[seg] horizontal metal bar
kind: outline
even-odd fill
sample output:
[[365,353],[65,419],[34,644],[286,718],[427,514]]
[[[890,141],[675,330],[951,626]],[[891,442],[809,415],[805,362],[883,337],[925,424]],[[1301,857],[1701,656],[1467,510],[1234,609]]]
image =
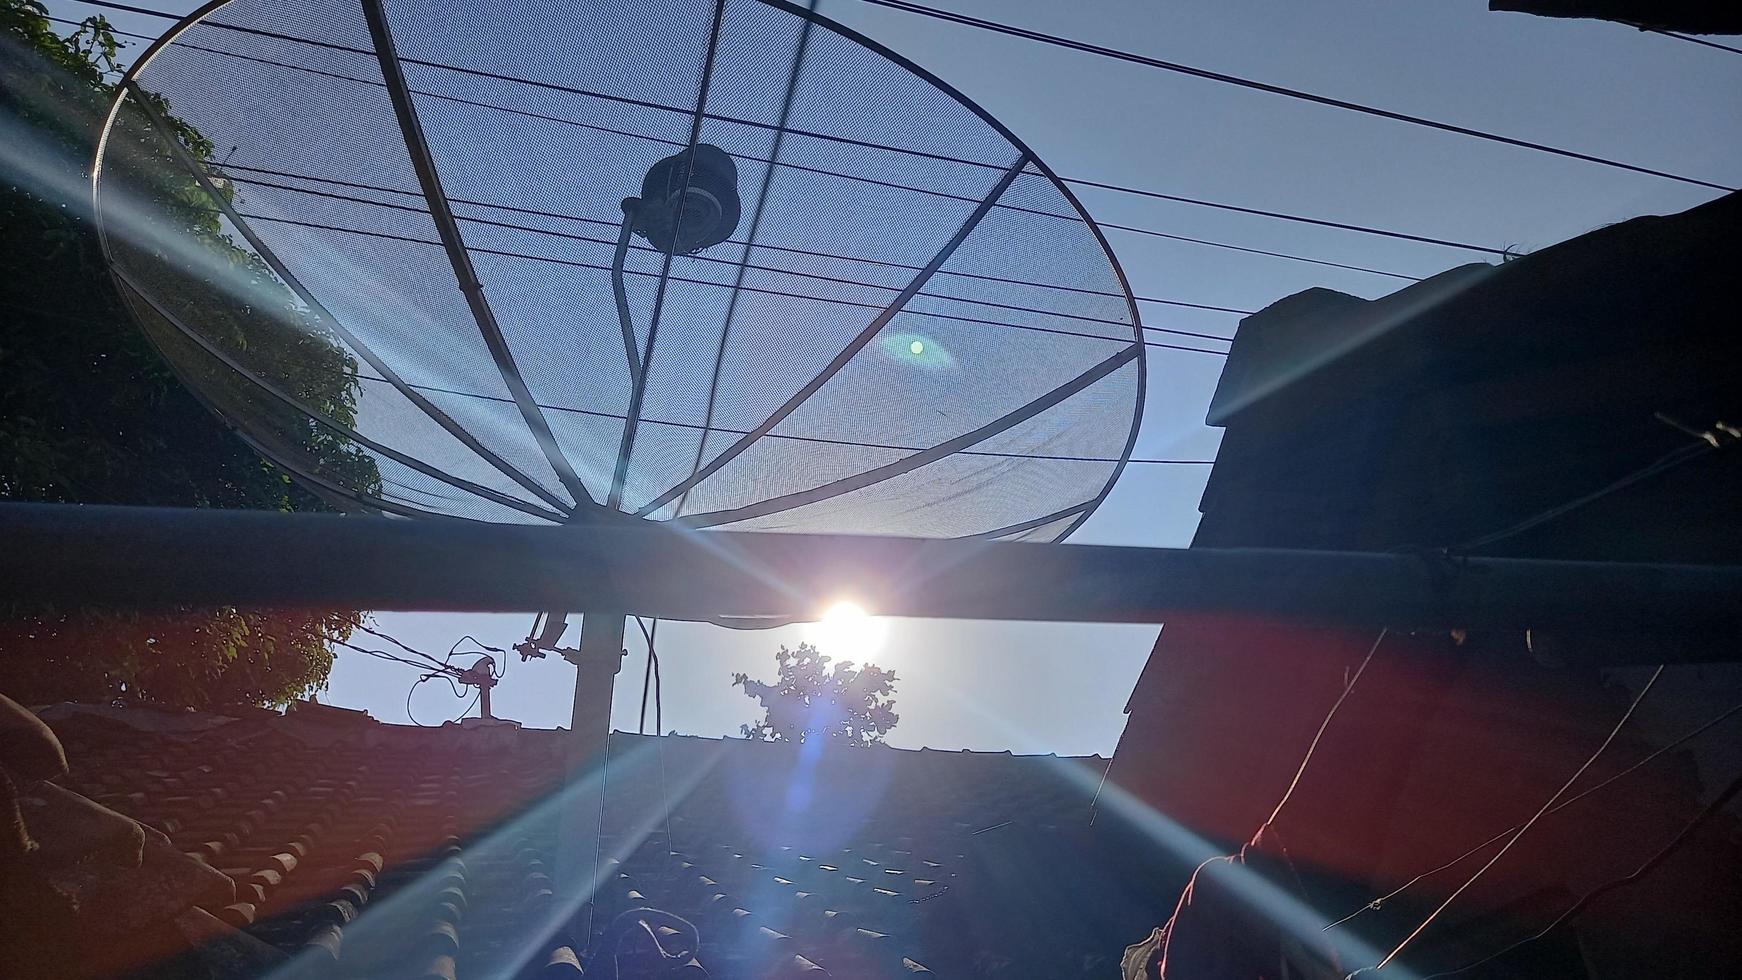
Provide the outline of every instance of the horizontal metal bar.
[[[1557,561],[1246,549],[1174,549],[679,530],[661,525],[533,527],[315,514],[27,504],[0,504],[0,595],[14,601],[148,607],[187,603],[474,611],[613,610],[692,622],[734,616],[812,618],[832,601],[849,596],[883,615],[1007,620],[1159,623],[1183,613],[1229,613],[1284,617],[1307,623],[1419,629],[1516,629],[1653,633],[1729,631],[1742,627],[1742,567]],[[1621,652],[1574,654],[1586,662],[1666,660],[1660,643],[1638,643]]]

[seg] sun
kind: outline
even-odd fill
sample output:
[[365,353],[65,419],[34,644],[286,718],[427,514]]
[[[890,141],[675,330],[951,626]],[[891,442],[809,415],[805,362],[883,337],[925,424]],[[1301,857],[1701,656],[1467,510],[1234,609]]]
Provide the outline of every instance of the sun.
[[873,616],[860,604],[846,599],[832,604],[817,622],[805,625],[804,640],[816,646],[821,652],[837,661],[849,660],[862,665],[882,652],[888,633],[888,622],[879,617]]

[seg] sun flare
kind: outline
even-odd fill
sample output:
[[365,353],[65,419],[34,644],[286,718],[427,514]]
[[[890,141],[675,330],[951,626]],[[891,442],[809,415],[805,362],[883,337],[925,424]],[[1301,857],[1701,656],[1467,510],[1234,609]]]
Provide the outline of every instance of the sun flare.
[[874,659],[882,652],[888,633],[887,620],[873,616],[861,605],[845,599],[831,605],[817,622],[807,624],[803,638],[837,661],[848,660],[861,664]]

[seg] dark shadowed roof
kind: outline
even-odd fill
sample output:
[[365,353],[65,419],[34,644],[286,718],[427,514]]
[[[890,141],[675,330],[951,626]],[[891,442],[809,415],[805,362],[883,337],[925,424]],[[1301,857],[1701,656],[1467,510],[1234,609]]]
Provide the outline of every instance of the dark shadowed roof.
[[[174,850],[224,872],[236,889],[202,898],[204,910],[293,959],[280,976],[582,976],[578,967],[621,911],[649,905],[689,920],[699,933],[696,973],[636,972],[655,955],[646,939],[623,942],[622,976],[807,977],[961,976],[1034,977],[1112,976],[1125,945],[1141,939],[1170,900],[1150,883],[1167,880],[1105,813],[1091,829],[1090,806],[1105,760],[986,753],[809,747],[702,738],[611,736],[604,820],[576,842],[579,868],[589,870],[599,842],[599,905],[589,925],[584,905],[564,899],[561,816],[586,803],[564,784],[567,732],[457,726],[425,729],[380,724],[359,713],[319,706],[238,719],[60,704],[40,711],[65,747],[71,770],[58,784],[164,833]],[[662,935],[673,948],[685,946],[678,923]],[[236,973],[254,975],[268,959],[257,958]],[[612,975],[598,962],[584,976]]]

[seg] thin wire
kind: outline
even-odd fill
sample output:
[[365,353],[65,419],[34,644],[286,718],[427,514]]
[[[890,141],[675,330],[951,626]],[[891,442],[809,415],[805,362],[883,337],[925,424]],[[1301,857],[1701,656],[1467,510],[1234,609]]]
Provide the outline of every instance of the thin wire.
[[[1506,255],[1505,249],[1461,242],[1355,224],[1242,206],[1207,200],[1168,194],[1106,182],[1064,176],[1063,180],[1067,183],[1162,199],[1197,206],[1351,231],[1360,233],[1496,255]],[[183,15],[104,0],[73,0],[93,6],[121,10],[172,20],[181,20]],[[202,22],[211,26],[317,46],[347,50],[351,49],[310,39],[239,27],[209,20]],[[944,161],[984,167],[995,166],[978,161],[952,157],[945,155],[923,153],[906,148],[854,140],[849,142],[867,147],[930,157]],[[551,85],[530,80],[460,69],[456,66],[417,62],[423,65],[476,74],[508,81],[551,87],[583,95],[605,97],[600,93]],[[1232,247],[1215,242],[1181,238],[1147,229],[1102,224],[1103,226],[1143,234],[1148,234],[1219,247]],[[589,125],[570,120],[550,117],[485,103],[467,103],[483,108],[487,108],[575,125]],[[183,42],[185,46],[241,59],[272,64],[277,63],[236,53],[201,47]],[[644,107],[686,113],[690,110],[675,107],[626,99]],[[710,114],[710,118],[756,126],[760,128],[770,128],[768,124],[745,120],[724,119]],[[1400,274],[1351,266],[1343,267],[1379,275],[1396,276]],[[117,35],[152,41],[157,39],[147,35],[116,31]],[[335,73],[322,72],[295,65],[280,65],[290,69],[307,71],[314,74],[331,75]],[[1279,253],[1264,253],[1301,261],[1318,262],[1313,259]],[[831,139],[828,134],[794,130],[802,135],[816,138]],[[336,77],[366,84],[379,84],[367,80],[335,75]],[[641,134],[621,132],[617,134],[646,139],[657,139]],[[462,102],[468,101],[446,96],[436,96]],[[660,139],[659,141],[679,145],[674,141]],[[854,180],[852,175],[834,174]],[[1071,217],[1060,215],[1054,217]]]
[[380,639],[385,640],[415,656],[421,657],[436,666],[444,668],[448,667],[452,656],[452,651],[450,651],[448,660],[439,660],[432,655],[409,646],[396,638],[382,631],[372,628],[364,623],[358,623],[357,628]]
[[[296,173],[230,164],[209,175],[243,184],[417,214],[428,214],[425,208],[249,178],[236,178],[230,171],[265,174],[285,179],[326,184],[376,192],[416,196],[411,192]],[[736,268],[739,274],[751,270],[858,287],[900,292],[899,287],[830,275],[750,263],[747,249],[744,257],[736,260],[700,254],[689,257],[704,262]],[[1052,316],[1129,328],[1127,321],[995,302],[950,294],[920,291],[916,296]],[[606,239],[460,214],[464,222],[597,245],[614,244]],[[1040,289],[1064,291],[1123,299],[1126,294],[980,274],[947,272],[941,274]],[[610,226],[605,220],[452,198],[451,203],[534,215],[563,221]],[[1138,301],[1203,311],[1248,316],[1258,311],[1165,298],[1134,296]],[[916,271],[918,266],[794,249],[758,242],[759,248]],[[1145,325],[1142,329],[1208,340],[1232,342],[1232,336]],[[659,253],[655,247],[632,246],[638,252]],[[621,235],[616,246],[624,249]],[[615,261],[611,267],[614,274],[618,271]],[[741,278],[734,288],[742,288]]]
[[447,655],[447,662],[451,662],[461,644],[469,641],[476,646],[487,652],[501,655],[500,667],[495,657],[487,658],[491,664],[491,675],[499,680],[506,675],[509,658],[507,650],[485,644],[478,640],[473,636],[468,634],[463,636],[453,644]]
[[1463,893],[1485,875],[1560,799],[1600,758],[1620,733],[1665,670],[1665,666],[1660,664],[1598,747],[1561,786],[1506,842],[1493,857],[1453,892],[1389,953],[1372,969],[1381,970],[1391,962]]
[[924,6],[904,0],[861,0],[866,3],[957,24],[1202,79],[1472,138],[1569,158],[1613,168],[1727,192],[1738,189],[1726,185],[1599,156],[1331,97],[1092,44],[1072,39]]
[[[387,633],[358,622],[357,628],[387,641],[427,661],[422,663],[379,650],[372,650],[326,634],[305,630],[326,642],[385,661],[398,663],[424,672],[408,689],[405,704],[406,717],[417,727],[432,727],[418,720],[411,707],[413,697],[419,686],[428,681],[439,677],[447,682],[456,699],[465,697],[455,683],[458,670],[449,662],[460,644],[468,639],[483,649],[503,653],[500,649],[483,644],[469,635],[456,642],[448,654],[448,661],[438,660],[431,655],[415,649]],[[462,710],[456,721],[465,717],[482,696],[481,687],[475,695],[471,704]]]
[[477,705],[482,693],[482,688],[479,688],[475,694],[472,700],[452,721],[456,723],[464,719],[473,709]]
[[[447,674],[437,671],[432,671],[419,678],[408,690],[405,706],[405,710],[408,718],[415,725],[419,727],[434,727],[417,720],[411,708],[412,697],[419,686],[426,681],[440,677],[447,680],[453,693],[456,698],[463,698],[463,694],[454,685],[453,679]],[[465,716],[463,711],[461,717]],[[469,706],[466,710],[470,710]]]
[[645,719],[650,681],[653,689],[655,713],[655,736],[663,733],[662,710],[662,685],[660,673],[660,663],[657,653],[655,640],[659,619],[654,617],[651,628],[642,617],[634,617],[644,639],[648,652],[638,729],[638,734],[645,734]]
[[1666,30],[1652,29],[1647,29],[1652,33],[1703,46],[1717,49],[1736,54],[1742,54],[1742,48],[1738,48],[1690,35]]
[[1195,869],[1187,886],[1181,893],[1163,929],[1169,937],[1164,941],[1162,954],[1165,961],[1173,933],[1173,927],[1184,908],[1199,874],[1212,863],[1219,860],[1233,861],[1241,858],[1247,849],[1256,847],[1289,801],[1308,767],[1325,732],[1389,633],[1389,628],[1383,628],[1379,633],[1355,672],[1347,678],[1343,690],[1329,710],[1314,736],[1291,782],[1269,816],[1236,855],[1222,855],[1204,860]]
[[1092,828],[1098,815],[1098,802],[1101,796],[1113,765],[1114,757],[1110,755],[1090,805],[1090,817],[1088,825]]
[[[1103,341],[1123,344],[1125,339],[1061,329],[911,309],[906,309],[907,315]],[[252,220],[423,245],[435,245],[440,243],[390,233],[357,229],[238,211],[239,216]],[[761,287],[744,286],[743,291],[867,309],[883,310],[882,305],[834,297],[826,297]],[[470,246],[469,250],[474,253],[529,260],[598,271],[610,271],[606,266],[558,258]],[[1204,349],[1144,340],[1144,347],[1196,353],[1222,357],[1228,356],[1229,351]],[[673,275],[669,280],[691,284],[728,289],[726,284],[703,279],[694,279]],[[627,269],[630,274],[652,276],[657,274]],[[1044,310],[1028,310],[1041,315],[1056,315]],[[1129,324],[1117,324],[1128,329]]]
[[[1618,772],[1554,806],[1548,813],[1556,813],[1603,789],[1732,717],[1742,712],[1742,701],[1723,712],[1661,747],[1654,750]],[[1321,931],[1342,925],[1366,912],[1379,910],[1383,905],[1421,881],[1456,866],[1468,858],[1519,829],[1520,825],[1516,824],[1503,830],[1437,867],[1419,874],[1387,894],[1377,897],[1342,918],[1323,927]]]
[[1669,452],[1655,461],[1592,492],[1557,506],[1504,528],[1462,544],[1453,550],[1464,552],[1489,545],[1525,532],[1636,483],[1680,465],[1714,450],[1714,446],[1704,441]]
[[[987,450],[962,450],[955,455],[1068,462],[1119,463],[1119,457],[1006,452]],[[922,451],[928,447],[875,443],[791,434],[769,433],[763,438],[859,448],[870,448],[906,451]],[[512,404],[507,397],[413,383],[408,386],[420,391]],[[1124,461],[1129,465],[1214,465],[1215,459],[1134,457]],[[88,325],[88,320],[33,308],[25,305],[0,302],[0,307],[28,312],[41,317],[82,326]],[[611,419],[623,419],[622,415],[570,406],[538,403],[538,407],[544,410]],[[700,424],[653,418],[643,418],[644,424],[699,430]],[[358,382],[387,383],[384,379],[361,375],[343,375]],[[744,436],[747,431],[716,426],[714,432]]]
[[[371,656],[386,661],[398,663],[415,669],[421,672],[430,672],[432,668],[429,664],[421,663],[379,650],[374,650],[358,646],[347,641],[331,637],[321,637],[326,641],[349,650]],[[443,666],[438,664],[438,669]]]
[[[653,672],[657,657],[654,646],[654,639],[646,621],[637,615],[634,619],[643,637],[647,648],[647,655],[644,673],[644,684],[638,721],[638,734],[646,735],[645,725],[649,694],[652,687]],[[656,721],[656,735],[659,727]]]
[[1352,691],[1389,632],[1389,628],[1381,630],[1363,660],[1346,682],[1343,690],[1331,707],[1314,736],[1291,782],[1269,816],[1250,839],[1249,843],[1255,846],[1266,830],[1270,828],[1292,796],[1309,765],[1323,736],[1344,702]]
[[[1410,281],[1422,281],[1425,277],[1400,273],[1359,265],[1181,235],[1149,228],[1101,221],[1099,227],[1168,240],[1289,260]],[[412,93],[416,95],[560,124],[668,145],[682,147],[682,143],[644,134],[516,109],[510,107],[414,89]],[[952,200],[973,201],[967,197],[947,192],[789,162],[781,165],[795,170]],[[305,67],[182,42],[182,46],[189,49],[356,83],[380,87],[382,83]],[[1080,220],[1078,215],[1060,213],[1000,202],[995,207],[1016,212],[1074,222]],[[833,256],[828,253],[808,252],[798,249],[782,248],[787,251],[873,263],[879,260]],[[874,143],[864,145],[900,153],[918,153],[909,149]],[[1420,240],[1419,236],[1407,235],[1371,229],[1364,229],[1373,234]],[[1193,201],[1197,203],[1248,213],[1262,214],[1258,210]],[[959,159],[945,156],[939,159],[980,167],[991,166],[977,161]],[[1503,256],[1510,254],[1507,250],[1470,246],[1459,246]],[[750,154],[732,154],[742,160],[766,163],[773,162]],[[485,206],[529,213],[543,213],[501,204],[490,204]],[[789,130],[803,135],[826,139],[840,138],[798,130]],[[1338,225],[1314,219],[1297,218],[1308,223]],[[1166,303],[1171,301],[1136,297],[1141,300]],[[949,273],[974,278],[982,278],[969,273]],[[577,90],[578,94],[591,95],[598,94]],[[593,221],[598,219],[576,218],[572,220]],[[394,190],[391,192],[404,194],[413,192]],[[294,41],[299,39],[273,34]],[[767,125],[742,121],[749,125]],[[765,248],[781,248],[765,244]],[[920,154],[930,157],[934,154]]]
[[650,676],[653,685],[656,721],[654,736],[657,740],[660,769],[660,780],[667,855],[675,853],[671,830],[671,807],[665,760],[664,730],[662,716],[662,683],[656,645],[657,628],[660,622],[658,618],[653,618],[651,627],[640,617],[634,617],[646,643],[648,653],[638,730],[638,734],[645,734],[645,719],[648,694],[648,681]]
[[592,942],[595,908],[596,908],[599,874],[598,870],[602,851],[602,842],[606,800],[608,791],[609,768],[611,753],[611,734],[609,720],[607,716],[598,811],[592,872],[588,891],[587,930],[588,944]]
[[1452,976],[1469,971],[1508,954],[1521,947],[1542,938],[1582,912],[1597,898],[1602,895],[1636,881],[1652,871],[1687,840],[1697,829],[1719,812],[1742,791],[1742,777],[1737,777],[1665,845],[1629,874],[1597,886],[1579,898],[1572,906],[1541,930],[1477,961],[1455,969],[1429,975],[1425,980]]

